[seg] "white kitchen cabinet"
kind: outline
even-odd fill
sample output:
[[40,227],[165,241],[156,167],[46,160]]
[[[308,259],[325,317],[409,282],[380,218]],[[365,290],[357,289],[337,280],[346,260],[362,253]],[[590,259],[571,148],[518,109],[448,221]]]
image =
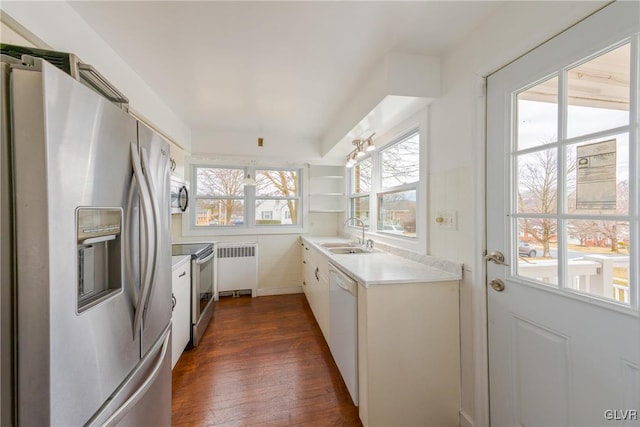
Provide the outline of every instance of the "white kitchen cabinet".
[[326,257],[311,245],[302,242],[304,279],[303,280],[303,289],[316,320],[326,340],[328,341],[329,333],[329,290],[328,261]]
[[450,426],[459,425],[460,389],[460,367],[458,285],[457,281],[379,285],[367,287],[358,285],[358,363],[359,385],[359,415],[364,426],[416,425],[427,426]]
[[185,153],[183,149],[174,143],[172,141],[170,144],[170,162],[171,176],[182,182],[185,182]]
[[311,165],[309,169],[309,212],[344,212],[345,206],[345,192],[346,190],[344,176],[344,166]]
[[175,265],[172,274],[172,297],[173,301],[172,320],[172,368],[174,367],[190,339],[190,331],[191,321],[190,317],[191,283],[191,277],[189,257],[183,257],[186,259]]

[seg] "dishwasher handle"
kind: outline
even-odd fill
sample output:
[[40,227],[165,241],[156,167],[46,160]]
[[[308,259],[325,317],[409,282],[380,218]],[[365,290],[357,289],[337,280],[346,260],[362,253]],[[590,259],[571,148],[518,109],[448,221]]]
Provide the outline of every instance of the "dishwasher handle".
[[353,279],[345,274],[336,267],[330,264],[329,269],[330,280],[330,284],[333,284],[357,297],[357,282]]

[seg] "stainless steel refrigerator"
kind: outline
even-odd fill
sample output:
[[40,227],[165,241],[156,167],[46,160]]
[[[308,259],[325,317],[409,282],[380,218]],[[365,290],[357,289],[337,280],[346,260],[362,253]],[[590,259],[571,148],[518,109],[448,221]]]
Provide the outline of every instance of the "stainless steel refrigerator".
[[121,108],[42,59],[29,59],[29,65],[2,57],[2,194],[0,209],[2,220],[2,281],[0,330],[2,334],[2,394],[1,423],[25,426],[71,426],[92,425],[159,426],[171,424],[170,320],[171,316],[171,262],[168,143]]

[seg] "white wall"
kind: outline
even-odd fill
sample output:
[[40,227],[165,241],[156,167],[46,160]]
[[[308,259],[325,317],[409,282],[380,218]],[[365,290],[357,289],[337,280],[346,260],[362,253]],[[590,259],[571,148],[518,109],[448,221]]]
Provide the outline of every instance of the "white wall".
[[[477,80],[521,55],[550,37],[602,6],[605,2],[523,2],[506,2],[460,44],[441,57],[441,97],[430,105],[429,134],[429,176],[428,225],[434,225],[437,210],[453,210],[458,212],[458,229],[454,231],[429,227],[428,254],[464,262],[465,270],[461,288],[461,323],[462,425],[488,426],[484,346],[484,282],[481,257],[484,225],[483,186],[483,102]],[[256,145],[257,134],[225,134],[193,130],[193,148],[191,131],[123,61],[108,45],[93,32],[68,4],[61,2],[12,2],[2,1],[1,9],[53,48],[76,53],[85,61],[93,64],[130,98],[132,107],[189,150],[198,153],[242,154],[249,157],[257,158],[287,155],[286,160],[294,162],[311,162],[320,157],[318,142],[280,138],[276,135],[265,135],[265,147],[259,150]],[[295,238],[292,234],[286,242],[273,244],[271,236],[254,236],[261,244],[278,249],[260,264],[260,276],[268,286],[287,287],[294,283],[300,265],[278,265],[283,268],[291,267],[291,276],[278,278],[276,283],[272,274],[278,256],[290,257],[295,251]],[[311,220],[327,226],[318,225],[319,234],[332,233],[340,220],[321,221],[323,213]]]
[[151,88],[118,55],[66,2],[59,1],[45,2],[29,2],[1,1],[0,6],[3,15],[9,15],[10,21],[14,21],[48,46],[38,46],[56,50],[74,53],[83,61],[92,65],[130,99],[130,110],[140,115],[185,149],[191,150],[191,130]]
[[461,308],[461,373],[462,377],[461,426],[488,426],[485,332],[484,327],[484,284],[482,256],[484,225],[483,183],[484,159],[484,107],[480,78],[513,60],[604,5],[604,2],[511,2],[503,4],[459,45],[442,56],[442,96],[431,104],[430,122],[429,183],[429,224],[434,224],[437,210],[455,210],[458,214],[458,229],[454,231],[429,227],[428,253],[435,256],[462,261],[465,267],[460,296]]
[[[344,155],[337,159],[322,158],[320,151],[320,140],[301,137],[297,138],[293,136],[274,134],[267,131],[244,132],[222,131],[198,129],[192,129],[192,154],[205,156],[214,154],[222,158],[229,157],[252,159],[256,159],[259,165],[262,160],[272,162],[276,160],[283,166],[288,162],[298,164],[306,163],[317,164],[333,164],[342,162]],[[263,147],[259,147],[257,141],[259,136],[264,138]]]

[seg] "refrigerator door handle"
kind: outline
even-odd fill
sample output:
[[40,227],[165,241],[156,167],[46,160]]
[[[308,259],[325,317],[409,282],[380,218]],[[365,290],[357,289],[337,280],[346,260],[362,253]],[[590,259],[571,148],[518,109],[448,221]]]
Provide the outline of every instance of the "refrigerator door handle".
[[[132,294],[134,298],[134,306],[137,306],[138,296],[138,290],[136,287],[133,269],[133,257],[131,251],[131,226],[134,194],[137,187],[137,180],[134,174],[131,179],[125,216],[124,227],[125,264],[127,282],[131,289]],[[133,332],[135,338],[135,328]]]
[[146,149],[142,148],[141,151],[141,156],[143,171],[149,194],[149,196],[153,217],[153,253],[151,267],[151,279],[148,285],[148,289],[144,298],[142,313],[143,325],[146,318],[146,310],[153,295],[153,293],[157,268],[157,257],[159,250],[158,246],[160,242],[160,212],[157,198],[157,194],[155,186],[153,182],[152,175],[149,171],[149,161]]
[[151,222],[155,220],[151,203],[151,198],[147,187],[143,184],[145,179],[142,168],[142,164],[135,143],[131,143],[131,152],[133,168],[139,191],[143,214],[145,218],[146,258],[144,264],[144,268],[141,272],[141,286],[138,298],[136,302],[136,306],[133,331],[134,339],[141,327],[143,312],[153,274],[150,274],[150,266],[152,263],[152,257],[155,257],[156,248],[155,235],[153,245],[149,241],[152,234],[151,229]]
[[[132,395],[109,416],[105,422],[99,420],[104,415],[103,411],[109,407],[106,406],[92,417],[84,426],[98,426],[106,427],[115,426],[147,392],[158,376],[168,350],[171,333],[171,324],[170,322],[164,333],[165,337],[163,341],[160,340],[151,350],[149,354],[156,352],[159,343],[162,342],[162,349],[154,366],[148,376]],[[130,377],[134,377],[138,372],[138,368],[132,372]],[[139,363],[139,370],[144,366],[144,363]]]

